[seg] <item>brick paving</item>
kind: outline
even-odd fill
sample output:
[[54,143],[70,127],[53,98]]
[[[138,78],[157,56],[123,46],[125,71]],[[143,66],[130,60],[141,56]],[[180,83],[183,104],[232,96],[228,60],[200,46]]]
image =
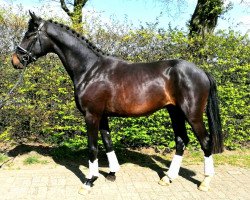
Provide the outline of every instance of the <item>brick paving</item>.
[[56,199],[77,200],[87,199],[104,200],[120,200],[166,200],[209,199],[250,200],[250,170],[244,168],[228,166],[216,166],[216,174],[211,183],[211,189],[207,192],[198,191],[197,186],[203,178],[203,165],[195,165],[183,166],[181,169],[180,177],[169,186],[162,186],[158,185],[159,177],[158,173],[151,167],[142,166],[130,163],[123,163],[120,170],[117,174],[117,178],[115,182],[106,182],[105,177],[108,171],[108,167],[101,167],[100,170],[101,173],[90,193],[83,195],[78,194],[78,191],[81,186],[84,179],[84,175],[87,171],[87,168],[83,166],[72,168],[61,165],[55,165],[51,168],[46,166],[37,168],[27,169],[0,169],[0,200],[52,200]]

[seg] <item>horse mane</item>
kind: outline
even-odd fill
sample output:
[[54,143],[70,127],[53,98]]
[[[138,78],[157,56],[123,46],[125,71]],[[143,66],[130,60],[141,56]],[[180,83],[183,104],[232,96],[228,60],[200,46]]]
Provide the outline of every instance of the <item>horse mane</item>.
[[84,41],[88,48],[92,50],[97,56],[103,55],[104,56],[110,56],[108,55],[110,54],[106,53],[100,49],[92,43],[86,38],[84,36],[77,32],[73,29],[68,26],[65,25],[61,23],[59,23],[50,19],[51,20],[47,20],[51,23],[61,27],[62,28],[68,32],[74,35],[80,42]]

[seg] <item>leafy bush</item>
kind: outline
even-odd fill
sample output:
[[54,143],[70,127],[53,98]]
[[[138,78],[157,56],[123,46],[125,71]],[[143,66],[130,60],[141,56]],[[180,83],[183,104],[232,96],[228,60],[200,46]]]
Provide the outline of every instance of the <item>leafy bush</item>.
[[[188,60],[195,63],[200,67],[212,73],[217,81],[219,93],[223,132],[225,136],[225,145],[229,150],[249,145],[249,126],[250,122],[249,115],[249,91],[250,53],[249,37],[241,35],[232,31],[220,31],[214,35],[208,35],[204,38],[198,37],[190,39],[185,33],[176,29],[158,29],[156,25],[151,25],[131,30],[116,23],[104,30],[98,21],[94,21],[90,28],[85,23],[85,34],[99,47],[127,60],[135,62],[146,62],[171,58],[179,58]],[[59,60],[53,55],[49,55],[29,66],[25,74],[23,85],[16,90],[10,102],[0,111],[0,140],[8,140],[13,139],[19,141],[44,141],[69,147],[75,149],[86,148],[86,131],[83,118],[75,106],[71,81]],[[135,118],[110,118],[113,142],[117,145],[134,147],[147,146],[156,146],[160,148],[175,148],[174,137],[168,112],[163,109],[147,117]],[[10,54],[0,49],[0,73],[1,77],[0,82],[1,91],[0,99],[3,99],[17,78],[19,72],[13,69],[10,63]],[[197,148],[199,145],[189,125],[188,127],[191,148]],[[6,31],[2,22],[7,17],[1,14],[0,27]],[[15,21],[24,19],[16,17]],[[15,39],[19,38],[22,30]],[[9,34],[14,33],[11,28]]]

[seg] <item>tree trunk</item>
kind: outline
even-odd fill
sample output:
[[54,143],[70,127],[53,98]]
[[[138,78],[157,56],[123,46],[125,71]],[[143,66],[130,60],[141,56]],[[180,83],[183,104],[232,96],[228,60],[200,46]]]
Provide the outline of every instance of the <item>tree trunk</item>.
[[65,0],[60,0],[61,6],[61,7],[67,14],[70,18],[72,22],[72,25],[75,30],[79,32],[82,32],[82,9],[85,5],[88,0],[74,0],[73,7],[73,11],[70,11],[68,8],[66,2],[65,4]]
[[223,11],[223,0],[198,0],[195,10],[189,23],[189,36],[192,37],[196,35],[199,35],[204,36],[204,35],[209,33],[213,33],[214,30],[217,24],[218,18],[222,13]]

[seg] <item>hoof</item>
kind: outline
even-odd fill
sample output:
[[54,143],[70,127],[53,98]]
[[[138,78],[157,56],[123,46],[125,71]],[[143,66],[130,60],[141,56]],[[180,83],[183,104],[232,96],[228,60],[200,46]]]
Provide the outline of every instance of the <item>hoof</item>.
[[209,191],[210,187],[210,183],[212,178],[212,176],[206,176],[205,178],[198,188],[200,191],[204,191],[205,192]]
[[116,179],[115,173],[114,172],[110,172],[106,177],[106,179],[107,181],[114,182]]
[[201,184],[198,188],[200,191],[204,191],[205,192],[209,191],[210,187],[210,186],[202,183]]
[[168,176],[164,176],[158,183],[160,185],[165,186],[169,186],[171,182]]
[[78,191],[79,194],[81,195],[85,195],[89,194],[91,190],[91,186],[87,185],[83,185]]
[[86,194],[90,193],[91,189],[91,188],[93,185],[94,181],[96,181],[98,177],[97,176],[93,176],[91,179],[87,179],[85,183],[83,185],[78,191],[78,193],[82,195],[86,195]]

